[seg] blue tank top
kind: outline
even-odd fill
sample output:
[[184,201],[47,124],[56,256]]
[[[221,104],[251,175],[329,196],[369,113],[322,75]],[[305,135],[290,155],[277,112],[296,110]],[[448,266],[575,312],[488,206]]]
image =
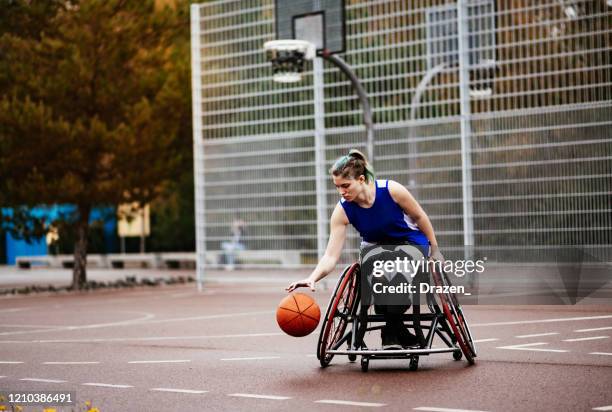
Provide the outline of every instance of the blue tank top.
[[360,234],[364,241],[370,243],[383,243],[387,242],[391,243],[404,242],[419,245],[428,246],[429,242],[426,236],[396,202],[392,198],[388,188],[388,180],[375,180],[376,194],[374,204],[369,208],[362,208],[355,203],[344,199],[340,201],[349,221]]

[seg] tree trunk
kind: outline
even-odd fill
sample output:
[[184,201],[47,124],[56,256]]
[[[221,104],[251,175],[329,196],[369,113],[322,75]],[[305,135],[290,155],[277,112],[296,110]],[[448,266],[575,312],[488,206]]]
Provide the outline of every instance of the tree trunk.
[[74,259],[73,276],[72,289],[82,289],[86,282],[87,249],[88,241],[89,218],[91,207],[89,206],[79,206],[79,216],[76,225],[76,238],[74,248]]

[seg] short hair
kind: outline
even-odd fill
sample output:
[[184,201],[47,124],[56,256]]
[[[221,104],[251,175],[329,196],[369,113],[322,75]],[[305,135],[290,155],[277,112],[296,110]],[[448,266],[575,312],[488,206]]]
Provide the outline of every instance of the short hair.
[[364,154],[358,150],[352,148],[348,154],[337,159],[330,170],[330,173],[334,176],[339,176],[343,178],[351,178],[355,179],[364,174],[366,182],[373,181],[375,177],[373,168],[368,162]]

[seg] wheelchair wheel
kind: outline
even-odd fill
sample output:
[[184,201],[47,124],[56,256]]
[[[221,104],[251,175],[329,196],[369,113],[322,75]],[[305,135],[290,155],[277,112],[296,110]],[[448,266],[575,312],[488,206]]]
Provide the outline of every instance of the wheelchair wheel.
[[343,337],[350,317],[355,315],[358,305],[358,281],[360,268],[358,263],[354,263],[346,268],[338,280],[335,290],[328,305],[321,329],[317,347],[317,356],[322,367],[328,366],[334,355],[326,352],[333,348],[339,341]]
[[362,372],[368,372],[369,366],[369,358],[365,357],[362,357],[361,360],[361,368]]
[[[449,296],[453,304],[453,308],[459,325],[460,325],[460,330],[464,338],[464,340],[469,348],[473,357],[477,357],[476,350],[468,323],[464,315],[461,307],[455,294],[453,293],[448,293]],[[452,286],[451,282],[447,275],[444,272],[442,275],[443,280],[447,285]]]
[[[456,341],[466,359],[470,365],[475,364],[474,359],[476,353],[471,334],[466,320],[456,297],[453,293],[437,293],[441,303],[442,309],[445,315],[446,320],[452,331]],[[445,273],[438,273],[435,269],[432,273],[436,286],[450,286],[450,282]]]
[[416,371],[418,368],[419,360],[419,356],[412,356],[410,359],[409,366],[409,370],[412,371]]

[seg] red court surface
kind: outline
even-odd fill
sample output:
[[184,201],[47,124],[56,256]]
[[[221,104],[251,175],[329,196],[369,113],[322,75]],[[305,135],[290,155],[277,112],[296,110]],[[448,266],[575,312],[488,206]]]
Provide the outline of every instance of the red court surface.
[[[275,319],[276,304],[285,296],[284,286],[297,275],[265,277],[262,273],[247,283],[248,270],[213,274],[203,293],[196,292],[194,284],[65,294],[46,294],[0,298],[0,389],[15,391],[73,391],[80,405],[87,400],[102,411],[294,410],[349,410],[364,409],[441,411],[450,410],[500,411],[573,411],[612,407],[612,306],[468,306],[464,308],[477,341],[478,355],[475,367],[452,359],[450,353],[421,357],[418,371],[408,371],[408,360],[371,361],[369,373],[362,373],[358,362],[350,363],[346,357],[336,356],[328,368],[321,369],[314,353],[319,330],[304,338],[292,338],[280,332]],[[330,290],[315,291],[314,296],[324,312]],[[40,406],[24,410],[43,410]],[[72,409],[58,406],[57,411]],[[376,342],[379,336],[368,336]]]

